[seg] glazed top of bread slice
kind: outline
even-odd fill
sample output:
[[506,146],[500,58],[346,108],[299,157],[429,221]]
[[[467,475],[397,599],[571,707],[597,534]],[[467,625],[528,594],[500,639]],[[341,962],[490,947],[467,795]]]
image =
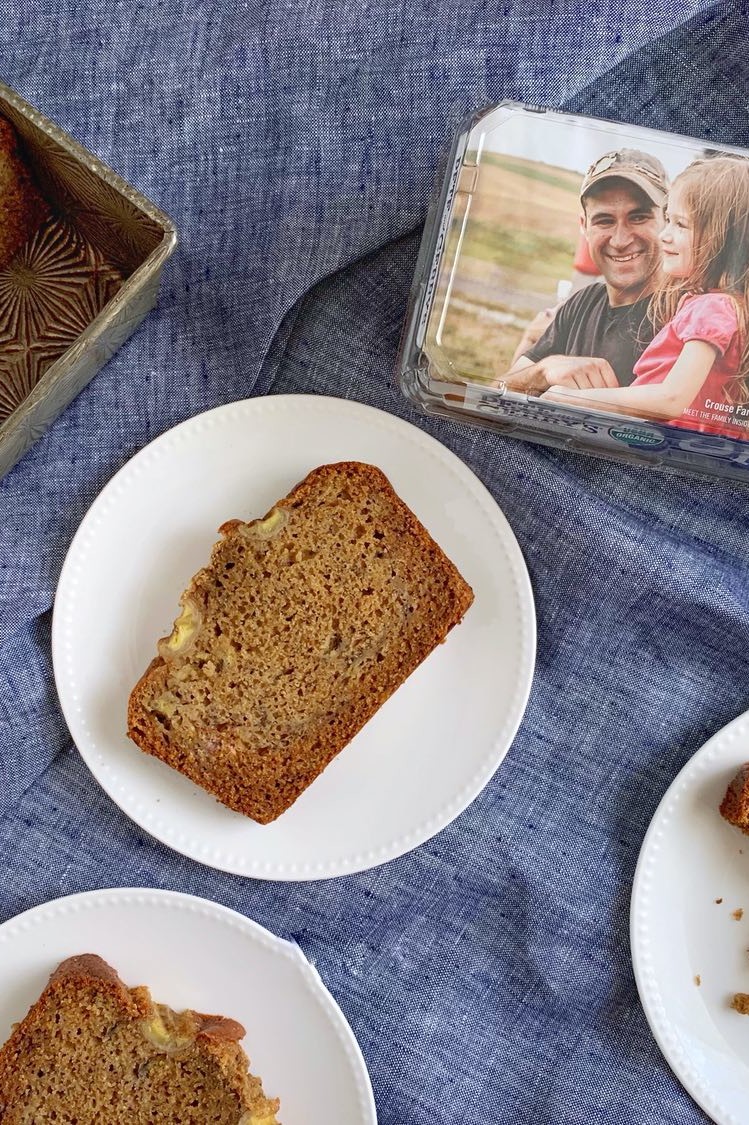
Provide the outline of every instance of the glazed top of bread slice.
[[53,1121],[59,1125],[136,1125],[141,1122],[156,1125],[214,1122],[220,1125],[277,1125],[278,1102],[265,1098],[260,1081],[248,1072],[248,1060],[238,1041],[245,1029],[234,1020],[187,1011],[177,1013],[165,1005],[153,1003],[147,987],[127,988],[112,967],[95,954],[85,954],[65,960],[52,975],[46,989],[0,1051],[0,1119],[4,1125],[29,1125]]
[[209,566],[195,575],[182,597],[183,610],[170,637],[159,643],[160,655],[131,694],[130,735],[143,747],[186,773],[232,807],[265,822],[282,812],[461,618],[474,598],[471,589],[377,467],[358,463],[340,463],[317,468],[262,519],[247,523],[234,520],[222,525],[223,539],[214,547]]

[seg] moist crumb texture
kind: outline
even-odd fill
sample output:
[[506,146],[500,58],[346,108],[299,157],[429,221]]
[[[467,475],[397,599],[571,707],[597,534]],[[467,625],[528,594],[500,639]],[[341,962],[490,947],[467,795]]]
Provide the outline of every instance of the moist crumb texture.
[[237,1040],[244,1036],[244,1028],[234,1020],[187,1011],[179,1013],[152,1001],[147,987],[126,988],[113,969],[96,955],[86,954],[66,960],[52,976],[45,991],[0,1051],[0,1120],[3,1125],[168,1125],[278,1125],[278,1100],[265,1098],[260,1080],[248,1072],[248,1059]]
[[195,575],[181,598],[182,611],[170,636],[158,643],[159,654],[131,693],[127,734],[144,750],[185,774],[229,807],[266,824],[286,810],[407,677],[461,619],[474,599],[469,586],[377,468],[355,462],[318,467],[260,521],[224,523],[208,566]]
[[728,822],[741,829],[744,833],[749,834],[749,762],[741,767],[730,783],[720,807],[720,813]]

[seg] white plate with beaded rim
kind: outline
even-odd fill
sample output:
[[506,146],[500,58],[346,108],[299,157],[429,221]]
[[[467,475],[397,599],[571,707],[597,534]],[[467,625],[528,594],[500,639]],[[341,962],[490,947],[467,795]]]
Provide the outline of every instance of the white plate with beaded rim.
[[719,815],[719,806],[734,775],[749,758],[749,715],[748,711],[718,732],[691,758],[668,789],[653,818],[642,845],[634,880],[631,908],[631,942],[633,965],[641,1001],[653,1034],[671,1069],[693,1098],[718,1125],[747,1125],[749,1118],[749,1018],[734,1011],[729,1004],[736,993],[749,993],[749,839]]
[[328,1125],[332,1120],[354,1125],[376,1125],[376,1111],[369,1077],[359,1046],[345,1018],[318,975],[296,945],[279,938],[241,914],[213,902],[182,893],[144,889],[111,889],[74,894],[32,909],[0,925],[0,1044],[4,1043],[13,1028],[40,995],[51,973],[65,957],[94,952],[108,961],[128,987],[147,984],[155,1000],[179,1010],[187,1008],[237,1019],[247,1030],[241,1044],[250,1058],[250,1070],[261,1078],[267,1096],[280,1098],[279,1119],[286,1125]]
[[[71,545],[59,581],[53,621],[53,660],[59,699],[73,739],[95,777],[121,809],[154,838],[199,862],[237,874],[280,881],[325,878],[363,870],[405,853],[434,835],[464,810],[491,778],[510,746],[524,712],[532,680],[535,654],[535,618],[531,587],[521,551],[501,510],[475,475],[442,444],[409,423],[365,405],[332,398],[291,394],[241,401],[201,414],[165,433],[132,458],[106,486],[85,517]],[[285,814],[265,827],[227,809],[180,774],[137,749],[125,736],[128,694],[156,652],[157,639],[170,633],[183,587],[208,558],[220,524],[232,517],[259,518],[315,466],[347,459],[377,464],[472,586],[476,600],[462,621]]]

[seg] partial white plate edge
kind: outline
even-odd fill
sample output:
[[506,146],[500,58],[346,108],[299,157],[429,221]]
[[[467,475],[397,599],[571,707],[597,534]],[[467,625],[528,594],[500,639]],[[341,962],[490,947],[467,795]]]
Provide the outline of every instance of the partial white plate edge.
[[297,945],[276,935],[258,923],[235,910],[209,899],[183,892],[143,887],[123,887],[86,891],[59,897],[31,908],[0,923],[0,946],[18,934],[30,929],[61,911],[74,911],[109,904],[120,904],[130,896],[155,907],[160,906],[160,900],[167,900],[171,906],[188,911],[196,911],[216,918],[251,935],[253,940],[272,949],[293,963],[304,983],[331,1021],[343,1049],[351,1062],[362,1112],[362,1120],[368,1125],[377,1125],[377,1114],[369,1073],[359,1044],[342,1011],[315,968]]
[[694,1073],[690,1065],[671,1048],[659,1009],[662,1003],[657,982],[648,980],[647,970],[650,956],[647,950],[648,937],[640,941],[639,928],[645,920],[644,913],[648,907],[650,871],[661,845],[657,841],[662,829],[661,821],[669,816],[685,789],[689,788],[693,775],[700,771],[702,762],[716,753],[727,743],[743,737],[749,740],[749,710],[732,720],[708,739],[685,764],[669,786],[656,809],[642,842],[633,880],[630,910],[630,945],[632,965],[640,1001],[652,1034],[667,1064],[684,1088],[703,1111],[718,1125],[741,1125],[731,1110],[725,1106],[711,1084]]
[[[109,776],[94,775],[94,779],[123,813],[148,835],[170,849],[208,867],[243,877],[280,881],[310,881],[359,873],[398,858],[432,838],[456,819],[486,787],[511,748],[526,712],[534,677],[537,645],[537,627],[534,595],[525,559],[513,530],[498,503],[472,469],[439,440],[416,425],[382,409],[352,400],[328,396],[289,394],[237,400],[191,416],[157,436],[129,458],[101,489],[86,511],[66,553],[55,594],[51,638],[53,670],[59,703],[75,746],[92,774],[88,746],[85,753],[72,736],[68,705],[76,700],[60,688],[65,634],[57,604],[63,603],[76,583],[74,571],[87,536],[100,508],[105,509],[122,482],[131,472],[140,473],[139,460],[158,454],[159,447],[182,437],[192,427],[232,409],[262,409],[265,404],[282,407],[305,399],[316,406],[349,411],[382,425],[410,431],[411,440],[436,453],[452,473],[463,480],[482,506],[487,507],[501,527],[520,617],[528,626],[518,653],[518,673],[513,700],[514,715],[503,723],[484,764],[440,813],[418,825],[405,840],[392,841],[375,859],[372,855],[333,861],[324,870],[304,871],[267,870],[259,863],[236,864],[231,856],[219,863],[198,853],[198,849],[181,847],[155,825],[144,826],[123,809]],[[504,742],[505,750],[497,759],[494,747]]]

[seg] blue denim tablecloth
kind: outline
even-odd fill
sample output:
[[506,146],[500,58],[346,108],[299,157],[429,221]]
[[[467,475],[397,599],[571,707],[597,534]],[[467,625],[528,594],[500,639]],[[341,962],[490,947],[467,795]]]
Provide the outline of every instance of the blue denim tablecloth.
[[[646,825],[669,782],[706,737],[749,705],[749,631],[746,530],[749,495],[732,486],[671,479],[418,418],[401,398],[391,376],[421,225],[447,135],[467,112],[509,96],[749,145],[749,28],[745,3],[652,5],[646,0],[368,0],[346,4],[323,0],[151,0],[45,0],[0,9],[3,78],[171,213],[183,241],[166,275],[160,307],[0,487],[0,920],[65,893],[108,886],[147,885],[186,890],[226,903],[301,945],[346,1013],[369,1064],[381,1125],[693,1123],[705,1119],[672,1076],[651,1037],[636,995],[629,954],[628,911],[632,875]],[[106,797],[77,756],[57,706],[50,657],[50,611],[62,559],[86,508],[115,470],[155,435],[202,409],[249,395],[293,391],[353,397],[417,421],[462,457],[494,493],[520,540],[536,591],[539,637],[537,674],[526,718],[502,769],[471,807],[433,841],[378,870],[317,884],[270,885],[219,874],[168,851],[140,832]]]

